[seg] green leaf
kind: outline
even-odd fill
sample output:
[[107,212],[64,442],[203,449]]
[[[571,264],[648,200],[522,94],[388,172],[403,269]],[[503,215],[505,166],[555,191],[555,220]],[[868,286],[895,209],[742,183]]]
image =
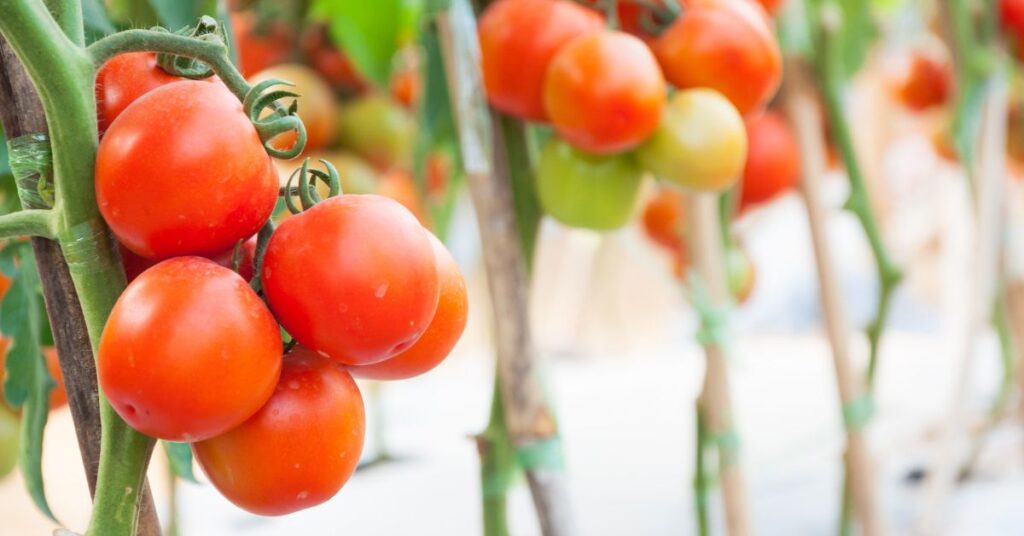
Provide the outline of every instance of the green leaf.
[[359,72],[382,87],[386,87],[391,73],[392,59],[396,51],[404,44],[411,42],[415,37],[420,17],[423,12],[423,0],[378,0],[371,2],[364,0],[313,0],[311,15],[315,19],[327,23],[334,41],[342,47]]
[[[55,384],[47,370],[39,342],[42,329],[40,309],[42,307],[39,282],[31,246],[26,242],[15,242],[5,247],[5,253],[9,250],[16,251],[19,262],[13,274],[11,285],[0,305],[0,332],[13,340],[6,357],[6,379],[4,383],[4,395],[12,407],[22,407],[21,447],[19,453],[19,466],[29,493],[37,507],[52,520],[56,521],[46,499],[41,467],[43,436],[49,408],[49,392]],[[4,263],[5,272],[10,268]]]
[[[218,10],[218,0],[109,0],[108,4],[110,13],[116,20],[124,25],[134,27],[143,27],[159,25],[172,30],[177,30],[187,26],[194,25],[201,15],[208,15],[217,17],[226,13]],[[96,2],[100,0],[90,0]]]
[[161,441],[168,459],[169,464],[173,474],[179,478],[193,483],[197,482],[193,470],[193,458],[191,448],[188,443]]

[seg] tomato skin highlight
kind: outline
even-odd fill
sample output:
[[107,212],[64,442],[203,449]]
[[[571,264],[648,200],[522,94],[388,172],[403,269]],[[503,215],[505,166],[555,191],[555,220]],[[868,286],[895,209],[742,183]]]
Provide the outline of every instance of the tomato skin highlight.
[[234,504],[252,513],[269,516],[283,515],[320,504],[334,496],[346,482],[357,467],[365,435],[364,406],[358,387],[348,372],[339,364],[317,355],[299,345],[284,356],[280,380],[268,402],[247,421],[223,434],[194,444],[193,451],[200,466],[218,491]]
[[747,141],[743,119],[732,104],[718,92],[708,89],[698,88],[676,92],[670,100],[658,129],[636,152],[639,163],[658,177],[696,190],[707,191],[720,191],[732,185],[741,175],[747,157]]
[[537,194],[544,211],[565,225],[601,231],[612,230],[626,225],[633,213],[642,179],[642,172],[630,154],[606,155],[588,154],[576,149],[564,140],[553,137],[542,147],[535,175]]
[[554,129],[577,149],[597,154],[609,154],[629,150],[640,144],[657,128],[666,100],[666,84],[656,60],[648,47],[636,37],[622,32],[600,31],[581,36],[566,44],[551,61],[544,81],[544,103]]
[[207,255],[219,253],[256,233],[273,212],[279,187],[276,171],[253,126],[242,110],[242,103],[222,85],[187,80],[169,84],[147,93],[127,108],[109,128],[99,145],[96,164],[96,194],[101,213],[121,243],[141,257],[160,259],[181,255]]
[[767,202],[796,186],[800,171],[800,154],[796,139],[784,117],[773,110],[762,115],[747,120],[746,125],[748,144],[747,160],[744,169],[739,204],[741,211],[758,204]]
[[718,91],[727,97],[744,116],[754,113],[765,105],[776,92],[781,82],[782,68],[781,52],[766,14],[760,6],[747,0],[691,0],[680,17],[660,36],[655,48],[666,78],[679,89],[705,87]]
[[325,200],[306,211],[285,220],[270,238],[262,265],[261,278],[268,303],[283,326],[303,346],[348,365],[365,365],[382,361],[408,348],[424,333],[438,306],[439,287],[435,256],[426,231],[409,211],[397,202],[379,195],[344,195]]
[[102,335],[97,356],[98,380],[115,411],[132,427],[150,436],[173,441],[197,441],[220,434],[246,420],[264,404],[275,388],[281,367],[281,337],[277,323],[262,301],[242,278],[230,270],[200,257],[178,257],[160,263],[146,271],[130,284],[115,304]]
[[106,62],[97,73],[95,88],[96,92],[99,132],[104,132],[126,107],[143,95],[154,89],[183,79],[169,74],[158,66],[155,52],[132,52],[118,55]]
[[574,38],[586,33],[600,30],[604,25],[603,16],[567,0],[499,0],[489,5],[479,19],[478,31],[481,53],[483,80],[488,100],[494,108],[520,118],[535,121],[547,121],[547,116],[542,95],[546,70],[558,50]]
[[406,379],[423,374],[439,365],[450,353],[462,335],[468,318],[468,300],[465,282],[457,264],[445,246],[434,235],[429,235],[436,259],[439,278],[440,292],[437,309],[426,331],[411,347],[395,356],[379,363],[363,366],[349,366],[349,370],[354,377],[381,380],[393,380]]

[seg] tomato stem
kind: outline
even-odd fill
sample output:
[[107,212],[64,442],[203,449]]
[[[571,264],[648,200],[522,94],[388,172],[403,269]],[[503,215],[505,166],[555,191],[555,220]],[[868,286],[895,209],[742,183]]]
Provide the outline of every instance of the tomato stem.
[[54,213],[48,209],[25,209],[0,216],[0,238],[9,238],[23,236],[36,236],[52,239],[56,237],[57,221]]

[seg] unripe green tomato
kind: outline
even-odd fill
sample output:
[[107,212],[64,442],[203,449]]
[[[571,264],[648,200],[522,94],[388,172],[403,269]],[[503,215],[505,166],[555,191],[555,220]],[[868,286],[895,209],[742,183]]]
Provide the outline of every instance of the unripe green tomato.
[[560,138],[554,137],[546,143],[541,152],[536,172],[537,191],[542,206],[547,213],[566,225],[596,230],[612,230],[626,224],[633,212],[642,178],[642,171],[629,153],[613,155],[594,155],[579,151]]
[[732,104],[718,92],[703,88],[678,91],[670,100],[663,113],[659,127],[649,139],[636,150],[641,165],[659,177],[699,191],[721,191],[732,185],[743,172],[747,151],[747,140],[743,118]]
[[411,150],[415,135],[415,120],[408,111],[384,95],[371,94],[357,99],[342,109],[339,124],[339,138],[344,146],[355,152],[380,169],[389,169],[395,167],[407,167],[411,159]]
[[0,401],[0,479],[6,477],[14,468],[17,464],[18,454],[20,442],[20,419],[13,411]]

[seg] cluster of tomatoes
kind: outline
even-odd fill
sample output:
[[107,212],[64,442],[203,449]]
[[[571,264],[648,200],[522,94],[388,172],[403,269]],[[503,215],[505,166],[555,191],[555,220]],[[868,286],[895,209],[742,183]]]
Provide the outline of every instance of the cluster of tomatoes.
[[[150,52],[117,55],[99,70],[96,88],[101,135],[95,171],[97,201],[103,217],[122,247],[130,283],[113,308],[100,340],[97,363],[100,386],[116,412],[135,429],[157,438],[192,443],[194,455],[215,487],[232,502],[256,514],[281,515],[324,502],[339,490],[357,466],[364,438],[364,405],[354,378],[401,379],[427,372],[445,358],[462,334],[467,314],[466,289],[458,267],[444,246],[402,204],[381,195],[348,193],[325,199],[286,219],[266,238],[277,200],[294,192],[281,190],[278,172],[242,103],[217,77],[187,81],[164,72]],[[312,118],[307,127],[313,148],[327,135]],[[291,143],[284,134],[268,141],[272,145]]]
[[[778,113],[765,110],[781,83],[782,59],[769,14],[780,2],[757,3],[753,0],[704,0],[644,2],[619,1],[615,16],[622,30],[608,28],[602,13],[568,0],[497,0],[484,11],[479,24],[483,77],[489,103],[500,111],[536,123],[548,123],[554,133],[541,149],[535,175],[538,197],[547,214],[570,226],[607,231],[623,226],[633,217],[646,173],[664,181],[650,200],[642,220],[653,241],[673,254],[680,275],[686,266],[682,187],[692,191],[719,192],[732,188],[741,177],[740,210],[769,200],[791,187],[797,180],[799,155],[789,127]],[[744,252],[729,253],[749,264]]]

